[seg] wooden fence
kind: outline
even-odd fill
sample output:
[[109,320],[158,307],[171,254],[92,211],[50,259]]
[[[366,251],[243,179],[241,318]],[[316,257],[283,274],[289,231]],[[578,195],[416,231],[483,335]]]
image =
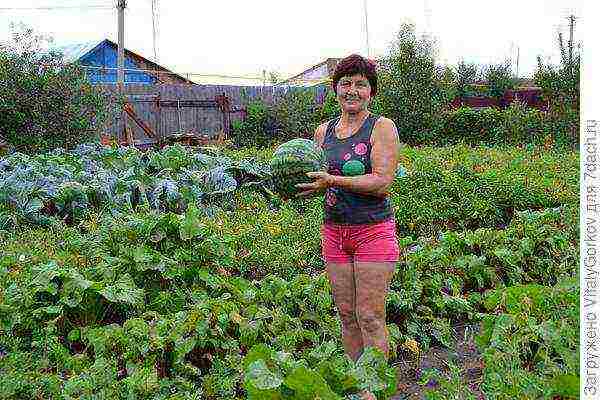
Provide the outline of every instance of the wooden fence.
[[[230,134],[230,122],[244,118],[246,106],[250,100],[259,99],[268,104],[273,104],[282,96],[290,90],[297,90],[299,88],[266,86],[185,85],[176,84],[170,85],[126,84],[124,92],[136,115],[163,140],[172,135],[185,133],[204,134],[212,138],[221,133]],[[112,84],[102,84],[97,86],[109,95],[112,103],[112,112],[108,122],[104,129],[104,134],[119,139],[123,137],[123,125],[117,103],[118,87]],[[224,111],[217,106],[211,107],[207,106],[197,107],[192,105],[159,107],[153,99],[160,99],[160,101],[198,103],[204,101],[214,101],[220,96],[226,96],[230,106],[227,111],[228,115],[224,117]],[[132,133],[134,140],[142,145],[154,142],[146,133],[128,118],[126,122]],[[314,87],[315,101],[321,103],[327,89],[323,87]]]
[[544,111],[548,109],[548,104],[542,99],[542,89],[535,87],[528,87],[526,88],[518,88],[506,91],[502,97],[498,99],[488,96],[473,96],[473,95],[455,98],[451,104],[451,108],[457,108],[461,106],[474,107],[472,108],[494,107],[507,108],[513,100],[518,99],[529,107]]
[[[273,104],[290,90],[303,90],[299,87],[279,86],[243,86],[170,84],[164,85],[126,84],[125,93],[135,113],[157,136],[158,141],[163,142],[172,135],[183,134],[206,135],[213,139],[221,134],[230,135],[232,121],[244,119],[247,102],[258,99],[269,105]],[[462,98],[457,98],[450,104],[453,109],[462,105],[472,107],[486,107],[493,106],[505,108],[516,96],[529,106],[544,110],[547,106],[541,97],[541,90],[537,88],[519,88],[515,90],[510,90],[499,100],[488,97],[467,96]],[[122,119],[116,102],[118,90],[115,84],[102,84],[97,86],[109,94],[114,106],[108,122],[103,131],[104,135],[124,140]],[[156,139],[151,138],[128,117],[126,123],[132,134],[134,141],[143,146],[155,143]],[[314,92],[316,103],[322,103],[328,89],[325,85],[311,88]],[[216,101],[219,97],[228,99],[226,109],[218,106]],[[152,100],[160,99],[162,106]],[[177,102],[184,104],[178,108]]]

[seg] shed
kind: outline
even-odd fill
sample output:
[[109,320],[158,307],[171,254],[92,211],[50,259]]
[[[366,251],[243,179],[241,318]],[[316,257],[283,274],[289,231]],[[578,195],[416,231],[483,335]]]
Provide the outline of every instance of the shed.
[[278,84],[280,85],[292,85],[311,86],[325,83],[329,83],[337,65],[341,58],[327,58],[327,59],[307,69],[299,74],[293,76]]
[[[84,67],[88,78],[92,84],[107,83],[117,83],[118,58],[118,45],[109,39],[54,47],[49,50],[63,54],[63,60],[68,63],[77,63]],[[194,84],[193,82],[125,48],[124,73],[124,80],[125,84],[131,83],[154,84],[166,83],[171,84]]]

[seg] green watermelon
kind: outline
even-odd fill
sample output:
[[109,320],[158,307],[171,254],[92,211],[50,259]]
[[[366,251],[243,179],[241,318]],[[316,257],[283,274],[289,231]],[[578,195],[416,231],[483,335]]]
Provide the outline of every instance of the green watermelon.
[[294,186],[299,183],[307,183],[313,181],[305,174],[308,172],[326,170],[326,163],[325,154],[322,148],[315,146],[314,141],[307,139],[297,138],[284,143],[277,148],[274,153],[270,163],[270,168],[275,190],[283,199],[288,199],[293,197],[301,191]]

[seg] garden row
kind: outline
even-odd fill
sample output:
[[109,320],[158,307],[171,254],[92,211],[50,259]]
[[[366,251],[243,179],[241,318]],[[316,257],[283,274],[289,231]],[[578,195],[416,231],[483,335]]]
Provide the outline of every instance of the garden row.
[[[175,147],[144,155],[132,150],[79,148],[80,154],[58,152],[23,160],[31,165],[30,176],[44,166],[46,195],[39,202],[60,204],[51,188],[63,188],[73,178],[81,185],[78,205],[61,209],[83,211],[71,220],[54,213],[43,227],[26,215],[0,234],[0,399],[34,398],[277,399],[341,398],[368,386],[383,399],[395,392],[395,374],[376,351],[367,351],[356,365],[344,358],[340,340],[340,326],[320,256],[319,229],[322,198],[282,203],[256,190],[256,185],[238,185],[224,196],[211,198],[212,215],[205,214],[207,198],[182,195],[182,171],[205,170],[207,160],[225,160],[233,179],[247,153],[206,154]],[[533,398],[572,394],[578,378],[578,287],[576,277],[578,255],[577,154],[541,152],[539,148],[473,149],[457,146],[438,149],[402,149],[402,162],[407,175],[397,178],[392,194],[403,252],[388,300],[388,326],[392,343],[391,365],[397,358],[417,357],[434,344],[450,346],[451,326],[460,321],[484,323],[478,340],[486,365],[482,387],[489,399]],[[151,200],[134,204],[126,193],[133,175],[152,188],[154,176],[171,176],[174,199],[183,199],[180,208],[154,207]],[[114,201],[110,191],[104,204],[90,201],[89,181],[77,178],[85,171],[114,176],[125,202]],[[472,395],[469,388],[435,376],[435,371],[418,371],[423,377],[439,381],[428,396]],[[2,161],[2,180],[19,170],[18,154]],[[242,170],[259,171],[272,152],[266,148]],[[39,194],[38,180],[21,175],[22,187]],[[12,192],[2,198],[4,210],[14,210]]]

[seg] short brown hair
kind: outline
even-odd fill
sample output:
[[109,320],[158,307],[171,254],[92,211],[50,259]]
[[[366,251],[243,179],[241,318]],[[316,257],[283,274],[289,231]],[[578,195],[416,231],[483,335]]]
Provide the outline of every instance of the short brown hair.
[[342,77],[347,76],[351,76],[357,74],[362,74],[367,78],[371,87],[371,96],[375,96],[377,92],[377,75],[375,62],[367,59],[357,54],[353,54],[339,61],[335,69],[333,76],[332,86],[335,93],[337,94],[337,84]]

